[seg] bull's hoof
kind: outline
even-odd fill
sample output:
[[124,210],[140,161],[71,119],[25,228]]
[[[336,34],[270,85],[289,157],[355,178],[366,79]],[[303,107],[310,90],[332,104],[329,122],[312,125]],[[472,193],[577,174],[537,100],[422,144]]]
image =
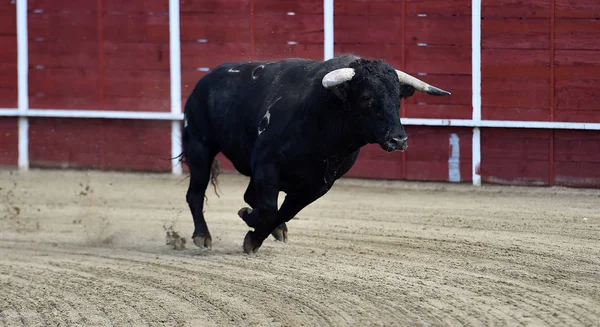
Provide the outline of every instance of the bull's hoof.
[[253,231],[249,231],[244,238],[243,247],[244,252],[248,254],[255,253],[256,253],[262,244],[262,242],[257,240],[254,232]]
[[244,220],[247,215],[251,214],[253,210],[252,209],[248,207],[243,207],[245,208],[241,208],[238,212],[238,216]]
[[287,242],[288,238],[288,229],[286,224],[282,223],[272,231],[271,235],[278,241]]
[[246,207],[244,207],[238,211],[238,215],[248,226],[252,228],[256,228],[257,219],[257,215],[252,215],[252,214],[254,210],[250,208]]
[[195,235],[192,237],[194,244],[198,247],[211,249],[212,247],[212,240],[210,236]]

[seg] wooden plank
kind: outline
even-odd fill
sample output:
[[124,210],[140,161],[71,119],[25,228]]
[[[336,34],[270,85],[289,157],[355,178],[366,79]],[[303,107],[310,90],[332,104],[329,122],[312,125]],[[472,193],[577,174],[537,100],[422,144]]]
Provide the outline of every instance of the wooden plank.
[[573,187],[600,188],[600,163],[582,162],[555,162],[555,185]]
[[347,15],[370,16],[395,16],[402,15],[402,3],[395,1],[367,1],[345,0],[336,0],[334,3],[334,15]]
[[555,0],[555,14],[557,18],[600,18],[600,7],[597,0]]
[[100,167],[100,162],[103,129],[102,128],[102,120],[83,119],[30,118],[29,123],[29,153],[30,165],[33,167],[46,166],[62,167],[69,166],[77,166],[77,162],[72,162],[71,155],[78,152],[87,154],[86,159],[85,166],[91,166]]
[[[261,0],[255,2],[255,12],[259,13],[270,12],[293,12],[296,14],[323,14],[323,1],[321,0],[290,1],[270,0]],[[334,14],[338,11],[334,8]],[[336,5],[338,1],[333,4]]]
[[554,135],[555,157],[555,162],[586,162],[600,164],[600,134],[596,131],[561,130],[556,130]]
[[192,42],[181,42],[181,57],[182,67],[195,69],[204,67],[212,69],[223,63],[237,61],[245,61],[249,59],[251,54],[251,48],[250,43],[224,43],[208,42],[204,43]]
[[256,14],[256,20],[255,39],[256,43],[285,43],[292,41],[305,44],[307,43],[322,44],[324,36],[323,27],[323,16],[318,14],[298,14],[291,16],[283,13],[263,14]]
[[9,108],[17,108],[17,96],[18,92],[17,81],[17,69],[16,62],[11,63],[0,63],[0,107]]
[[[460,151],[460,158],[470,161],[472,157],[471,151],[472,137],[472,130],[467,128],[430,126],[405,126],[405,130],[409,136],[409,147],[406,151],[406,160],[418,162],[444,162],[447,164],[451,152],[450,139],[453,133],[459,137]],[[446,165],[446,175],[448,171]]]
[[108,169],[128,169],[148,171],[170,171],[171,167],[170,152],[171,133],[170,122],[160,121],[140,121],[133,123],[121,120],[122,121],[109,121],[105,122],[105,134],[106,144],[111,146],[106,146],[104,156],[105,155],[103,168]]
[[520,49],[550,49],[549,39],[550,29],[550,19],[527,19],[523,20],[515,19],[486,19],[482,21],[482,38],[481,42],[482,48]]
[[428,46],[424,47],[416,46],[406,46],[406,68],[408,73],[413,74],[421,73],[434,74],[471,74],[471,46],[448,47],[442,46]]
[[97,94],[98,73],[97,70],[91,69],[55,68],[47,69],[34,69],[29,71],[29,89],[30,95],[42,94],[45,96],[61,96],[65,97],[74,96],[92,96]]
[[593,80],[586,79],[574,80],[562,80],[556,81],[556,109],[571,109],[594,110],[598,113],[600,113],[600,106],[597,105],[600,103],[600,92],[598,92],[598,85],[600,85],[600,78]]
[[[250,14],[250,1],[246,0],[180,0],[180,9],[182,13],[243,13]],[[256,1],[258,4],[264,2],[264,0]]]
[[133,70],[122,70],[106,69],[104,72],[104,93],[105,97],[146,97],[162,99],[169,99],[170,95],[170,75],[169,71]]
[[104,53],[104,62],[106,68],[115,69],[134,69],[157,70],[164,69],[168,70],[170,66],[169,59],[169,44],[145,43],[116,43],[105,41],[103,45]]
[[[421,162],[415,161],[413,162],[406,162],[406,179],[416,181],[449,181],[448,162]],[[461,173],[461,181],[465,181],[462,176],[469,176],[465,171],[464,167],[467,165],[462,164],[460,169]]]
[[550,15],[550,0],[530,0],[525,2],[521,0],[484,0],[482,3],[482,16],[484,19],[493,18],[548,18]]
[[5,36],[16,36],[16,8],[12,5],[10,11],[2,11],[1,8],[4,7],[0,5],[0,37]]
[[17,60],[17,42],[15,36],[0,36],[0,63],[4,64],[7,63],[9,64],[14,63],[16,64]]
[[[407,17],[406,43],[413,45],[421,44],[434,45],[471,45],[471,20],[468,16],[454,17],[441,17],[437,16],[417,17]],[[447,33],[450,29],[453,33]]]
[[600,50],[600,20],[596,19],[557,19],[555,25],[555,49],[568,49],[572,50],[577,49]]
[[451,0],[445,1],[413,0],[406,0],[406,10],[407,16],[415,16],[421,14],[425,14],[429,16],[471,16],[471,0]]
[[549,181],[550,138],[551,130],[505,129],[484,129],[481,134],[481,154],[482,158],[481,169],[482,181],[490,183],[496,183],[520,185],[547,185]]
[[[28,11],[42,10],[45,12],[76,12],[80,13],[85,12],[97,12],[97,0],[80,0],[76,1],[64,0],[54,0],[50,1],[44,0],[28,0]],[[102,0],[106,2],[111,0]],[[135,2],[133,1],[127,1],[130,2]]]
[[5,108],[17,108],[18,104],[17,97],[17,89],[16,84],[14,87],[8,88],[0,87],[0,107]]
[[591,50],[557,50],[555,54],[556,76],[556,80],[571,79],[569,80],[586,79],[597,79],[600,75],[600,56],[597,51]]
[[110,13],[103,16],[103,39],[117,43],[124,42],[134,42],[169,43],[169,20],[168,16],[163,16],[149,15],[145,13],[121,14]]
[[574,122],[600,123],[600,117],[599,110],[596,105],[595,107],[590,107],[590,109],[555,109],[555,120],[559,121]]
[[124,110],[139,111],[162,112],[166,112],[170,111],[170,97],[165,97],[159,98],[152,95],[150,96],[115,96],[105,97],[102,102],[104,110]]
[[405,102],[408,104],[418,104],[422,106],[434,105],[443,110],[443,107],[448,106],[448,109],[456,109],[456,106],[468,105],[470,107],[472,98],[471,91],[471,75],[429,75],[416,77],[430,84],[451,92],[451,96],[447,97],[440,97],[428,95],[419,92],[415,92],[413,96],[406,99]]
[[518,108],[548,108],[550,105],[550,93],[549,89],[550,87],[548,79],[533,79],[529,78],[517,79],[491,79],[483,78],[482,83],[482,105],[487,107]]
[[15,14],[16,12],[16,2],[12,1],[3,1],[1,2],[0,3],[0,15],[2,15],[4,13],[10,13],[8,12]]
[[384,59],[391,65],[400,69],[402,65],[402,60],[403,46],[400,44],[372,44],[350,43],[337,43],[334,45],[335,55],[346,54],[351,54],[370,59]]
[[339,15],[334,18],[335,37],[336,43],[351,43],[374,44],[383,43],[402,44],[402,17],[398,16],[370,16],[348,15]]
[[40,119],[32,118],[30,122],[30,158],[32,166],[51,166],[58,167],[62,166],[86,168],[147,170],[152,171],[170,171],[170,122],[111,120],[77,119],[56,119],[48,118]]
[[517,129],[495,128],[493,129],[484,129],[481,134],[482,156],[487,160],[503,159],[533,161],[540,161],[549,160],[550,154],[550,146],[551,130]]
[[549,107],[543,108],[532,108],[510,107],[498,107],[482,106],[482,118],[492,120],[505,120],[528,121],[551,121],[551,111]]
[[29,41],[29,59],[30,67],[42,66],[46,68],[82,68],[97,69],[98,65],[98,46],[96,42],[72,42],[50,41]]
[[45,12],[30,15],[28,19],[28,35],[29,39],[39,39],[57,41],[70,41],[75,42],[79,41],[88,42],[97,40],[97,19],[95,13],[77,12],[68,11],[68,12],[49,12]]
[[481,59],[482,65],[482,76],[485,78],[539,78],[537,79],[549,78],[550,74],[550,55],[548,50],[514,49],[482,49]]
[[[136,13],[144,12],[147,13],[155,13],[164,15],[168,15],[169,7],[169,0],[149,0],[139,1],[141,0],[133,1],[107,0],[103,0],[103,8],[104,12]],[[180,8],[181,12],[185,11],[187,0],[182,0],[180,3]]]
[[406,152],[406,178],[412,180],[449,181],[449,160],[452,153],[451,138],[453,133],[458,137],[459,147],[458,163],[461,181],[471,181],[472,141],[472,130],[468,128],[423,126],[406,126],[405,129],[409,137],[409,147]]
[[246,13],[221,13],[217,14],[211,13],[181,13],[181,41],[188,41],[207,40],[210,42],[249,42],[251,38],[251,34],[250,16]]
[[17,118],[9,117],[0,117],[0,166],[16,166],[18,163],[18,125]]
[[251,59],[262,60],[276,60],[291,57],[299,57],[318,60],[323,60],[323,44],[298,44],[294,45],[282,44],[266,44],[256,43],[256,55]]
[[532,186],[545,186],[549,185],[549,161],[529,161],[500,158],[498,159],[481,161],[481,178],[484,183],[509,185]]
[[46,95],[40,92],[30,94],[29,100],[30,108],[41,109],[62,109],[66,110],[75,109],[81,109],[98,110],[100,107],[99,97],[95,94],[89,95],[57,95],[59,96]]
[[472,107],[468,105],[433,104],[415,104],[405,103],[404,105],[405,111],[405,117],[416,118],[428,118],[451,119],[471,119],[472,115]]

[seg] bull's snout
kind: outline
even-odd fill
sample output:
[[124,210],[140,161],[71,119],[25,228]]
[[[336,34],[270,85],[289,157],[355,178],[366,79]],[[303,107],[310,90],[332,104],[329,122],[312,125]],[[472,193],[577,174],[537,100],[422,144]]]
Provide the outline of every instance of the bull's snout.
[[407,140],[408,142],[408,136],[404,136],[400,138],[396,137],[390,139],[385,142],[382,147],[383,149],[389,152],[398,151],[403,151],[407,149],[408,145]]

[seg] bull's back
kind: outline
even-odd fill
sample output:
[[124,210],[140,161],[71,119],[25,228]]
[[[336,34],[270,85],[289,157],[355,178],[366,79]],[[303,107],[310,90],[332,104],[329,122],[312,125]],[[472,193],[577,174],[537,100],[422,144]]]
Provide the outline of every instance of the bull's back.
[[217,67],[198,82],[192,94],[198,98],[200,105],[190,109],[189,116],[194,118],[191,122],[203,128],[207,136],[241,173],[247,175],[251,173],[250,165],[252,152],[258,136],[258,127],[260,120],[264,117],[269,106],[283,96],[291,96],[287,110],[293,111],[296,95],[305,91],[303,84],[316,66],[323,64],[315,61],[303,59],[287,59],[282,61],[270,62],[240,62],[226,63]]

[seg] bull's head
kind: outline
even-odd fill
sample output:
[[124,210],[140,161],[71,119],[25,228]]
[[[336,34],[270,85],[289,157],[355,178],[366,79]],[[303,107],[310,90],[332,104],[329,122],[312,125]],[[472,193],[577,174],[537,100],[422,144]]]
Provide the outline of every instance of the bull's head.
[[326,74],[322,80],[322,84],[325,88],[334,90],[335,93],[352,113],[359,125],[360,133],[365,139],[367,143],[377,143],[385,150],[389,152],[396,151],[404,151],[407,147],[408,137],[400,121],[399,111],[401,98],[406,98],[412,96],[415,90],[424,93],[437,96],[448,96],[450,93],[430,85],[399,70],[394,69],[388,64],[380,60],[372,60],[358,59],[345,68],[336,69]]

